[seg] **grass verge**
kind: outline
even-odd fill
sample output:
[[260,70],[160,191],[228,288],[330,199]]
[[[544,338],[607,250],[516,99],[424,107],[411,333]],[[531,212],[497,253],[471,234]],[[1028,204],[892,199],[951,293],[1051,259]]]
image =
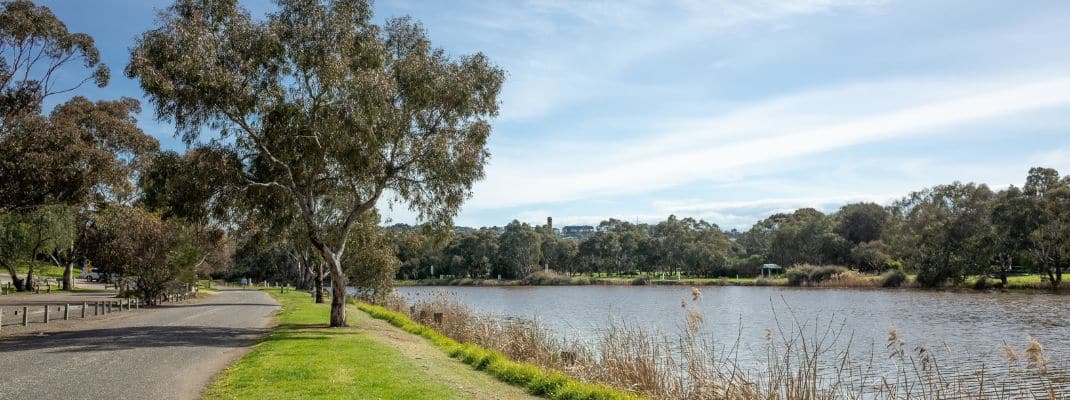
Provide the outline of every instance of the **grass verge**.
[[[475,397],[459,387],[492,385],[499,383],[487,377],[485,382],[462,376],[447,377],[456,366],[427,365],[430,361],[413,359],[388,343],[374,332],[357,328],[328,328],[323,323],[327,318],[329,305],[312,303],[305,292],[293,291],[283,294],[273,290],[265,290],[283,304],[278,316],[279,326],[265,340],[258,344],[236,364],[222,372],[211,386],[202,394],[204,399],[464,399]],[[445,384],[449,379],[462,380],[459,384]],[[353,312],[350,321],[358,319],[360,312]],[[477,371],[462,371],[481,376]],[[457,364],[443,356],[451,364]],[[365,316],[366,321],[375,321]]]
[[426,338],[435,346],[446,352],[452,357],[460,360],[478,370],[485,371],[504,382],[523,387],[533,394],[556,400],[598,400],[639,399],[636,395],[605,386],[580,381],[569,377],[559,372],[545,369],[532,364],[513,361],[501,354],[473,344],[462,344],[426,326],[413,321],[403,314],[389,310],[383,307],[362,303],[358,305],[361,310],[375,318],[384,320],[405,331]]

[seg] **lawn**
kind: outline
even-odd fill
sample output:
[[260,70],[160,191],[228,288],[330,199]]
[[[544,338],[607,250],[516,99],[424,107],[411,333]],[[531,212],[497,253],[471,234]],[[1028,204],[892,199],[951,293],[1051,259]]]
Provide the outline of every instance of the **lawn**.
[[328,328],[324,326],[328,316],[328,305],[312,303],[307,293],[296,291],[282,294],[270,289],[271,294],[284,305],[278,316],[279,327],[234,366],[224,371],[204,394],[204,399],[464,399],[478,397],[526,398],[521,390],[501,383],[448,357],[419,338],[396,329],[381,321],[372,319],[354,307],[349,309],[350,328]]
[[[49,263],[35,262],[34,272],[36,277],[47,277],[59,279],[62,279],[64,271],[64,267],[54,265]],[[27,264],[21,264],[16,266],[16,270],[19,274],[20,278],[25,276],[29,268]],[[77,275],[79,271],[75,269],[74,274]]]

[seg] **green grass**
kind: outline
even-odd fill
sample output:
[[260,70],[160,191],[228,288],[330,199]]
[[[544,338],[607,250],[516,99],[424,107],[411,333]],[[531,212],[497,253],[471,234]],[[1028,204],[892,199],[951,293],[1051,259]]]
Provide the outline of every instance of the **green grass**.
[[278,316],[279,327],[234,366],[224,371],[217,380],[204,394],[204,399],[463,399],[463,395],[442,384],[395,349],[385,345],[366,335],[347,328],[324,328],[329,305],[312,303],[304,292],[296,291],[280,294],[275,291],[267,291],[282,303],[283,307]]
[[532,364],[513,361],[501,354],[470,343],[461,344],[431,328],[413,321],[403,314],[388,310],[382,307],[366,304],[358,304],[360,309],[375,318],[384,320],[401,329],[428,339],[432,344],[446,352],[452,357],[460,360],[479,370],[485,371],[502,381],[525,388],[532,394],[558,400],[601,400],[638,399],[635,395],[601,385],[583,382],[570,378],[559,372],[540,368]]
[[[34,271],[35,277],[47,277],[59,279],[62,279],[64,271],[64,267],[57,266],[49,263],[35,262],[34,265]],[[25,277],[25,275],[29,269],[29,265],[25,264],[20,264],[15,267],[18,273],[20,278]],[[77,270],[73,272],[76,276],[78,272]]]

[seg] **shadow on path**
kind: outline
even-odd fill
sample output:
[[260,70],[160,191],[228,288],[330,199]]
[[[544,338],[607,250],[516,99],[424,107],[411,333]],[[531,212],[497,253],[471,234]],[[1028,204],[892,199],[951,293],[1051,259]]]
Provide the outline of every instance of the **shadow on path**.
[[187,347],[205,347],[236,348],[250,345],[272,329],[229,328],[194,326],[142,326],[115,328],[82,330],[35,336],[24,336],[0,339],[0,354],[4,353],[39,350],[64,353],[107,351],[142,348]]

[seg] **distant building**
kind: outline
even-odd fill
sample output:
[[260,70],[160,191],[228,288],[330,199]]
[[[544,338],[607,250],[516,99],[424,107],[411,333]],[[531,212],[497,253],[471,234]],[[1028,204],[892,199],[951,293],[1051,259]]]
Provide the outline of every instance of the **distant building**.
[[588,225],[580,225],[578,226],[566,226],[561,229],[561,233],[563,237],[570,238],[580,239],[585,238],[595,233],[595,227]]

